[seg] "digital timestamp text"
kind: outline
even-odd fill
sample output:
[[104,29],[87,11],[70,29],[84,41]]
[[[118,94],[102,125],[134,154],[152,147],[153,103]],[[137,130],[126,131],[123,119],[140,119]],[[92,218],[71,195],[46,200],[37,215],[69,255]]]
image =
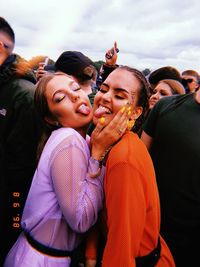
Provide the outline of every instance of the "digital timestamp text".
[[20,228],[20,211],[19,213],[20,209],[20,193],[18,192],[13,192],[13,203],[12,203],[14,211],[13,214],[13,228]]

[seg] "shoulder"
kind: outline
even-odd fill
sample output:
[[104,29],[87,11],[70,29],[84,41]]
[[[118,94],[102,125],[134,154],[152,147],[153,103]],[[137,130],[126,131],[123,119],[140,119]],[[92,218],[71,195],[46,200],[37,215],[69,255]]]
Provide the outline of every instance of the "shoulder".
[[71,153],[75,149],[85,155],[89,155],[89,147],[85,139],[75,130],[71,128],[61,128],[54,131],[53,131],[46,144],[44,148],[43,153],[45,156],[46,154],[50,155],[51,160],[60,152],[64,150],[69,150],[70,148]]
[[142,158],[145,154],[149,154],[147,152],[147,150],[144,144],[140,139],[137,134],[134,133],[130,131],[128,131],[119,142],[115,145],[111,151],[111,156],[110,158],[112,159],[113,163],[118,163],[122,162],[127,163],[131,163],[135,160],[139,160],[136,158]]
[[133,179],[134,174],[144,178],[150,176],[154,177],[154,172],[153,163],[149,153],[145,145],[139,137],[134,133],[128,131],[118,143],[111,151],[108,158],[107,171],[110,172],[117,173],[121,172],[120,175],[124,178],[122,179],[133,177],[130,179]]
[[65,146],[67,145],[70,146],[85,146],[87,143],[85,139],[75,130],[72,128],[63,128],[65,127],[58,129],[52,132],[52,133],[48,141],[49,144],[54,144],[54,146],[55,146],[62,143],[64,147]]
[[35,90],[35,84],[32,82],[28,80],[21,78],[17,78],[11,82],[10,86],[14,88],[23,93],[30,94],[34,94]]

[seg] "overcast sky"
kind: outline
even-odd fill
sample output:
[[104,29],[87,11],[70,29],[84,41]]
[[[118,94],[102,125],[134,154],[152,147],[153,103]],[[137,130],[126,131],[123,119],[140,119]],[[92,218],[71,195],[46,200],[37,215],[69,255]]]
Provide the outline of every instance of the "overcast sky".
[[16,44],[14,52],[19,54],[27,59],[39,55],[47,55],[55,61],[63,51],[70,50],[77,50],[82,52],[88,56],[93,60],[104,60],[104,54],[113,44],[116,40],[120,50],[118,60],[118,64],[126,64],[137,68],[141,70],[148,68],[152,70],[160,67],[170,65],[175,67],[182,71],[188,69],[193,69],[200,72],[199,60],[200,58],[200,4],[199,0],[102,0],[98,1],[92,0],[35,0],[31,1],[27,0],[0,0],[0,16],[4,17],[10,23],[14,30],[16,35]]

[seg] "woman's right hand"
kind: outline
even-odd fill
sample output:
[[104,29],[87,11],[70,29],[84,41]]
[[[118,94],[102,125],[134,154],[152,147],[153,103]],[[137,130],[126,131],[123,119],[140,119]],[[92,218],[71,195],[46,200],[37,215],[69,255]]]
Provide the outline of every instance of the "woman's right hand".
[[117,61],[117,48],[118,50],[117,46],[117,42],[114,42],[114,46],[106,52],[105,56],[106,64],[107,65],[111,66],[115,66]]
[[37,81],[47,73],[48,72],[44,69],[45,65],[44,62],[40,62],[39,64],[39,68],[36,70],[35,74]]
[[95,159],[100,160],[107,150],[120,139],[125,132],[127,128],[128,114],[128,107],[123,107],[107,125],[106,120],[104,117],[99,119],[99,121],[96,126],[92,133],[91,138],[91,156]]

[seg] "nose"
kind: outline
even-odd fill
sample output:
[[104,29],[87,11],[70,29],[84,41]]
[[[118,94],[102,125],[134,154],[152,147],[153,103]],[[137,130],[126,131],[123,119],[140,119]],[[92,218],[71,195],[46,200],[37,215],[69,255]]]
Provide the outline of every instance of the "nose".
[[77,92],[73,91],[71,91],[70,94],[70,98],[73,103],[77,101],[80,97],[80,96]]
[[108,92],[107,92],[102,95],[102,99],[105,101],[110,102],[111,100],[111,96],[112,98],[111,93],[109,90]]
[[159,95],[160,95],[159,92],[154,93],[151,97],[153,99],[159,99],[160,98]]

